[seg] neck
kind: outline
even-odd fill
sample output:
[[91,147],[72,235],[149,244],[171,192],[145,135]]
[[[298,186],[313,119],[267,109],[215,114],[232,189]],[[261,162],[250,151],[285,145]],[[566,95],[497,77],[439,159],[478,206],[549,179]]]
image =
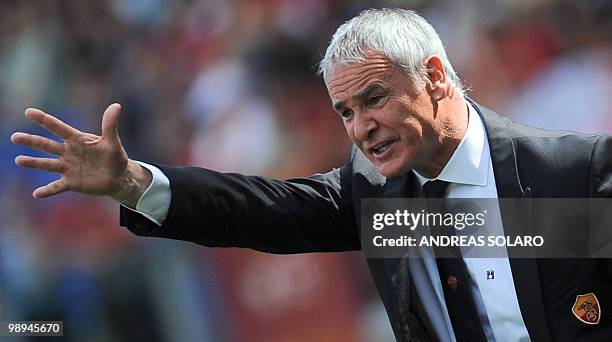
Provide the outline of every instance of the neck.
[[454,97],[446,98],[438,102],[438,106],[436,118],[437,127],[432,149],[425,160],[425,166],[414,168],[418,173],[428,178],[432,179],[438,177],[454,153],[466,134],[469,118],[468,106],[464,98],[456,96]]

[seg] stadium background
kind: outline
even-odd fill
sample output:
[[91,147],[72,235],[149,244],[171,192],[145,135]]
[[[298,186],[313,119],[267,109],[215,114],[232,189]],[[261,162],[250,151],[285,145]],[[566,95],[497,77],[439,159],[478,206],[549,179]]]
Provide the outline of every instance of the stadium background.
[[360,11],[371,6],[398,6],[417,9],[436,27],[455,67],[475,100],[519,121],[542,127],[612,133],[612,5],[608,0],[430,1],[235,0],[231,1],[110,0],[99,1],[35,0],[0,0],[0,8],[0,166],[0,320],[64,320],[68,341],[381,341],[393,339],[360,253],[273,256],[245,250],[213,250],[189,243],[136,237],[118,226],[118,207],[111,200],[68,194],[36,202],[30,195],[34,188],[54,179],[54,175],[16,168],[12,161],[17,154],[32,152],[10,144],[9,135],[16,130],[43,133],[21,115],[28,105],[43,108],[82,130],[99,132],[101,111],[114,100],[124,105],[120,134],[131,158],[150,162],[193,165],[283,178],[321,172],[342,164],[347,154],[348,142],[339,119],[331,110],[322,79],[315,75],[316,66],[336,26]]

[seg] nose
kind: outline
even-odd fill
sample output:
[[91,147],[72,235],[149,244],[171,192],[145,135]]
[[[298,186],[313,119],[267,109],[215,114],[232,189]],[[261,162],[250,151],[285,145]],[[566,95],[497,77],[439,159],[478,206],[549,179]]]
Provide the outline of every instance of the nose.
[[377,122],[368,111],[363,111],[359,112],[356,112],[354,118],[354,124],[353,128],[355,139],[362,142],[370,139],[378,127],[378,123]]

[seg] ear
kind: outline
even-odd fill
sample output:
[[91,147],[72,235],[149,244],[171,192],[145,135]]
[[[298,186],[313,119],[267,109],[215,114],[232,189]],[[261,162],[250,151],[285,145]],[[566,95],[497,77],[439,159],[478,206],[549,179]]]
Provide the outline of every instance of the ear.
[[442,61],[437,55],[433,55],[426,58],[424,62],[427,71],[426,80],[428,91],[431,96],[435,101],[439,101],[446,97],[450,88],[450,84],[446,76],[445,70]]

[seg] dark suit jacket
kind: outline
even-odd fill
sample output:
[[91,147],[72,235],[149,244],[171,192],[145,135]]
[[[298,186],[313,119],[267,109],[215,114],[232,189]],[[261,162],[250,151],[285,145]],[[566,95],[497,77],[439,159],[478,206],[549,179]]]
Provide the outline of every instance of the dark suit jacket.
[[[271,253],[292,253],[360,250],[360,198],[390,196],[400,185],[406,195],[412,193],[412,174],[387,181],[357,149],[353,148],[348,164],[329,173],[281,181],[237,174],[226,174],[200,168],[159,166],[170,180],[172,199],[166,220],[161,227],[132,211],[121,208],[121,224],[137,235],[169,238],[189,241],[212,247],[244,247]],[[606,136],[547,131],[519,125],[473,103],[483,120],[489,142],[499,198],[540,197],[612,197],[612,139]],[[535,341],[612,341],[612,300],[612,269],[605,259],[511,259],[510,263],[521,311],[531,339]],[[399,320],[399,297],[409,284],[408,273],[404,272],[399,285],[391,279],[398,271],[398,259],[368,259],[368,264],[397,339],[402,341],[407,340],[407,332]],[[602,312],[600,324],[588,325],[575,318],[571,309],[578,294],[597,293]],[[422,321],[425,331],[431,330],[429,322]],[[423,303],[419,303],[420,310],[425,310]]]

